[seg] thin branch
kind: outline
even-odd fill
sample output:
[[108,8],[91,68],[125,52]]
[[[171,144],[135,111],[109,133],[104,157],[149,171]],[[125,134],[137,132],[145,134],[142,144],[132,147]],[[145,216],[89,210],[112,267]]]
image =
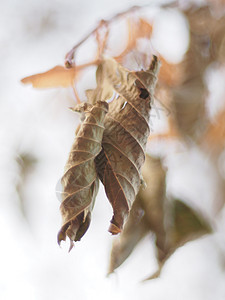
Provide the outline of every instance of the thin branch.
[[[82,39],[66,54],[65,59],[65,66],[68,68],[74,67],[75,63],[74,62],[74,56],[77,49],[78,48],[90,37],[94,34],[96,34],[101,27],[104,26],[108,27],[110,24],[111,23],[127,14],[131,13],[137,10],[142,9],[145,7],[149,6],[149,4],[141,6],[134,6],[122,12],[115,15],[109,19],[107,20],[101,20],[97,26],[96,28],[95,28],[90,32]],[[162,4],[160,7],[163,8],[169,8],[178,6],[178,1],[175,1],[171,3]]]

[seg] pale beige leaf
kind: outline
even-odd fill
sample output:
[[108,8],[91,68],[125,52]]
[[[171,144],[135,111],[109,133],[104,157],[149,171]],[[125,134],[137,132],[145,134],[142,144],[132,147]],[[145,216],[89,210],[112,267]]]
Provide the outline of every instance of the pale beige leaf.
[[22,83],[27,84],[32,84],[33,87],[38,88],[44,88],[63,87],[67,87],[72,86],[77,75],[77,72],[75,68],[70,68],[68,69],[62,66],[57,66],[43,73],[41,73],[26,77],[21,80]]

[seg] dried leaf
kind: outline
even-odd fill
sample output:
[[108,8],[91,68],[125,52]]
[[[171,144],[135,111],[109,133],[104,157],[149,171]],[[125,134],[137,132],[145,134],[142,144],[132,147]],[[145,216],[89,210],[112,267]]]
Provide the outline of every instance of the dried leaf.
[[166,173],[159,159],[146,155],[146,161],[143,167],[142,172],[145,181],[147,185],[145,189],[141,188],[136,198],[123,231],[118,239],[114,241],[111,254],[109,272],[110,274],[123,263],[132,252],[135,247],[144,236],[148,233],[153,232],[156,237],[157,256],[159,267],[157,271],[146,279],[153,279],[159,276],[165,262],[175,251],[179,247],[183,245],[187,242],[195,239],[205,234],[211,233],[212,229],[206,220],[183,202],[177,199],[171,200],[167,204],[166,193]]
[[25,84],[32,84],[33,87],[38,88],[44,88],[63,87],[68,87],[73,85],[74,81],[77,76],[77,70],[74,68],[69,68],[69,69],[62,66],[57,66],[43,73],[36,74],[22,79],[21,82]]
[[204,125],[206,121],[205,112],[205,104],[206,90],[201,78],[194,78],[180,86],[173,89],[172,91],[173,97],[173,101],[171,105],[172,116],[176,125],[175,126],[182,136],[190,136],[194,138],[198,137],[201,133],[204,128]]
[[[162,68],[160,69],[158,89],[167,88],[171,96],[170,107],[171,112],[170,119],[172,126],[181,138],[190,138],[198,140],[205,130],[207,124],[207,120],[205,100],[208,91],[205,81],[205,72],[209,65],[214,61],[225,62],[224,56],[225,17],[215,17],[212,12],[211,8],[207,6],[200,7],[193,5],[187,10],[183,12],[189,23],[190,31],[190,40],[189,47],[181,63],[167,66],[167,62],[162,58]],[[171,136],[170,133],[164,136]]]
[[204,220],[202,216],[196,212],[179,199],[173,199],[171,218],[173,222],[172,221],[171,227],[169,231],[169,236],[171,251],[175,248],[182,245],[187,242],[195,239],[205,234],[210,233],[212,230],[208,223]]
[[145,212],[144,217],[149,226],[150,231],[154,232],[156,238],[157,256],[159,262],[163,261],[165,257],[168,250],[166,243],[165,217],[165,213],[166,189],[166,172],[163,166],[160,158],[149,156],[151,155],[146,155],[146,162],[142,169],[142,174],[147,186],[145,189],[140,189],[139,195],[141,204],[144,211]]
[[189,48],[180,67],[183,68],[184,76],[183,75],[184,81],[180,86],[172,90],[174,100],[172,110],[175,111],[174,117],[177,127],[182,134],[197,138],[204,132],[207,119],[205,108],[205,101],[207,93],[207,88],[204,77],[206,70],[211,63],[215,61],[219,61],[223,60],[221,53],[223,46],[223,38],[225,35],[225,17],[217,18],[213,15],[212,11],[209,6],[198,7],[194,6],[185,12],[190,28],[190,43]]
[[144,236],[149,232],[149,228],[148,224],[143,216],[144,215],[144,211],[140,203],[140,198],[138,194],[132,207],[127,221],[125,225],[123,230],[118,238],[114,240],[111,252],[110,259],[110,263],[108,271],[108,275],[109,274],[113,273],[115,269],[117,269],[131,254],[135,247]]
[[163,249],[167,250],[164,252],[163,259],[159,260],[159,267],[157,271],[153,274],[144,280],[150,280],[159,277],[163,267],[165,263],[169,258],[176,250],[178,248],[188,242],[196,239],[206,234],[210,234],[212,231],[212,229],[208,222],[198,213],[196,212],[190,207],[180,200],[176,199],[171,200],[171,205],[167,209],[167,214],[164,215],[167,219],[168,226],[166,230],[166,247]]
[[156,77],[159,67],[159,62],[155,56],[150,68],[146,72],[144,82],[148,87],[149,91],[146,88],[135,75],[124,68],[113,60],[105,60],[102,67],[105,68],[108,80],[119,95],[120,96],[109,103],[109,112],[105,119],[105,129],[102,142],[102,151],[96,158],[96,163],[99,177],[104,185],[107,196],[113,208],[114,213],[109,230],[112,234],[117,234],[122,230],[124,222],[129,212],[140,187],[140,171],[145,159],[145,149],[148,137],[150,132],[148,122],[150,110],[150,103],[153,96],[153,92],[156,81]]
[[63,220],[63,224],[58,236],[58,242],[65,240],[67,235],[71,241],[71,249],[73,244],[72,242],[80,239],[86,231],[90,222],[90,213],[93,207],[98,188],[98,180],[94,160],[101,150],[101,144],[104,128],[104,119],[108,109],[108,103],[99,100],[94,106],[86,103],[77,107],[77,111],[84,112],[85,118],[78,130],[76,138],[71,150],[65,169],[65,173],[62,178],[63,194],[63,201],[60,208]]
[[165,198],[165,171],[163,168],[159,159],[146,155],[146,160],[143,166],[142,171],[147,187],[145,188],[141,188],[135,200],[127,221],[121,234],[114,242],[112,249],[110,260],[109,273],[111,273],[125,261],[132,252],[135,247],[144,236],[151,231],[155,233],[156,237],[156,244],[158,248],[158,257],[159,261],[163,260],[166,252],[165,247],[166,235],[164,227],[164,212],[163,210]]

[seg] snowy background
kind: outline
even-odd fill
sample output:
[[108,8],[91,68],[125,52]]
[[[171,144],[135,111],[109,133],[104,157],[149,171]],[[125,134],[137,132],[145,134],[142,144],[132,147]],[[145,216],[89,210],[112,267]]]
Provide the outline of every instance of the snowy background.
[[[213,204],[217,183],[210,177],[213,171],[212,167],[202,154],[192,150],[168,158],[169,175],[168,182],[168,190],[178,195],[182,191],[198,202],[209,219],[214,220],[220,229],[214,234],[189,243],[177,251],[166,264],[159,279],[142,283],[140,281],[157,270],[152,237],[145,238],[132,255],[116,273],[107,278],[106,276],[111,245],[113,238],[107,231],[112,212],[101,185],[93,213],[91,226],[81,242],[77,243],[72,251],[68,254],[68,244],[58,247],[56,240],[56,236],[61,224],[59,209],[60,203],[55,192],[57,183],[62,175],[65,163],[74,138],[74,132],[80,118],[67,108],[75,104],[72,89],[64,89],[36,90],[29,86],[23,86],[19,80],[26,76],[47,70],[58,64],[63,64],[65,55],[69,49],[94,27],[101,18],[106,19],[134,5],[146,4],[151,1],[116,0],[112,1],[70,0],[60,1],[10,0],[0,2],[0,56],[1,60],[0,79],[1,94],[0,105],[0,232],[1,241],[0,254],[0,298],[4,300],[20,299],[27,300],[70,300],[74,299],[89,300],[116,299],[120,300],[135,299],[174,300],[221,300],[225,299],[225,247],[223,218],[214,211]],[[167,54],[172,61],[180,60],[187,46],[188,39],[183,20],[177,13],[165,16],[157,29],[163,33],[154,44]],[[36,160],[27,177],[22,181],[19,163],[20,155],[28,154]],[[157,126],[163,126],[163,115],[152,129],[157,131]],[[84,88],[89,88],[88,79],[84,83]],[[18,186],[22,197],[18,196]]]

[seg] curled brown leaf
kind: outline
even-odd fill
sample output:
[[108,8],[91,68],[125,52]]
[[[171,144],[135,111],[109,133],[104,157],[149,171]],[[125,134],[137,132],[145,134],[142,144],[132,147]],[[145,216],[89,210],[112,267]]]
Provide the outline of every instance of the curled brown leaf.
[[113,60],[108,60],[104,62],[103,66],[106,70],[108,80],[119,95],[109,105],[109,112],[105,119],[105,129],[102,142],[102,152],[95,158],[99,177],[104,185],[107,196],[113,208],[113,216],[109,230],[112,234],[116,234],[120,232],[127,217],[136,196],[139,190],[141,181],[140,171],[145,159],[145,148],[150,131],[148,121],[151,107],[150,105],[153,95],[156,77],[159,67],[159,62],[155,56],[149,69],[143,75],[143,83],[135,75],[124,68]]
[[71,150],[67,163],[65,167],[65,172],[62,178],[63,194],[63,201],[60,207],[63,221],[61,229],[58,235],[58,241],[59,243],[68,236],[71,241],[71,249],[74,241],[79,240],[85,234],[90,222],[90,213],[93,207],[98,188],[98,179],[96,170],[94,160],[101,150],[101,145],[104,128],[104,122],[105,116],[108,110],[108,104],[103,101],[98,101],[95,105],[87,104],[80,105],[76,110],[84,112],[85,118],[81,125],[78,129],[76,138]]

